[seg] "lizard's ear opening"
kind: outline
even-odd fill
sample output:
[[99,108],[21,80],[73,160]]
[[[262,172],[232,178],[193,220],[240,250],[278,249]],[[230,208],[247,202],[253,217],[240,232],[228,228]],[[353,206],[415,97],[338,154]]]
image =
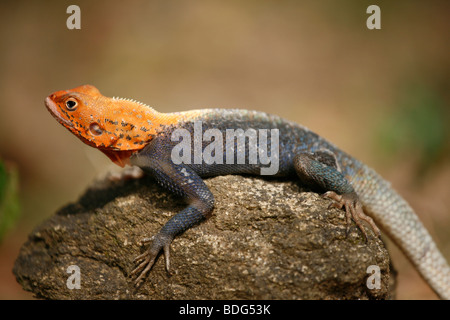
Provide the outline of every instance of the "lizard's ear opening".
[[91,123],[89,126],[89,132],[94,136],[98,136],[102,135],[103,131],[101,127],[100,127],[98,123]]

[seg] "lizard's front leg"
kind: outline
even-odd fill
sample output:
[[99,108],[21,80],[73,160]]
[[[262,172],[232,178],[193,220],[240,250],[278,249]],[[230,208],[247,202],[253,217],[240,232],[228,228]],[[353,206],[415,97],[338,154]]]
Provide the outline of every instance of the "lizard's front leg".
[[378,236],[380,236],[380,231],[371,217],[367,216],[364,212],[363,207],[356,192],[350,183],[340,171],[336,157],[331,151],[326,150],[322,150],[315,153],[299,153],[294,158],[294,167],[299,177],[304,181],[315,186],[317,186],[326,191],[323,196],[334,201],[330,206],[340,209],[344,208],[346,213],[347,225],[353,219],[367,240],[367,234],[361,222],[363,221],[367,222]]
[[164,253],[166,268],[169,273],[170,269],[170,256],[169,251],[170,245],[175,236],[187,230],[209,216],[212,212],[214,207],[214,197],[202,179],[190,168],[184,165],[176,165],[171,162],[170,158],[164,157],[147,149],[147,153],[145,149],[131,159],[132,163],[139,166],[146,172],[154,176],[159,183],[166,188],[188,200],[189,205],[170,219],[152,239],[144,239],[144,242],[152,242],[147,251],[135,258],[135,262],[140,264],[131,272],[131,276],[138,275],[135,281],[136,286],[144,278],[154,264],[157,256],[162,249]]

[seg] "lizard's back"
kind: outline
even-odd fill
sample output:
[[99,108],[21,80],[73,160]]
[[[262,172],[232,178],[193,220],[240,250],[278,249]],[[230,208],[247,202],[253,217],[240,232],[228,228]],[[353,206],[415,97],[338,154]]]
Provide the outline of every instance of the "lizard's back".
[[[192,162],[189,166],[201,176],[223,175],[225,171],[230,174],[259,174],[262,166],[267,166],[260,162],[257,156],[257,164],[251,164],[250,157],[251,150],[250,146],[256,147],[257,152],[262,147],[266,147],[270,156],[275,150],[278,154],[279,169],[274,176],[295,176],[293,161],[294,155],[300,152],[315,152],[321,149],[330,150],[340,158],[351,158],[329,142],[300,124],[286,120],[278,116],[262,112],[239,109],[203,109],[180,113],[180,122],[171,128],[164,128],[162,132],[167,146],[171,149],[179,142],[169,141],[174,130],[181,129],[187,129],[191,137],[195,137],[195,122],[200,129],[199,123],[201,123],[201,137],[207,130],[216,129],[221,132],[223,149],[223,164],[210,164],[203,162],[197,165]],[[248,135],[242,147],[246,149],[239,151],[238,139],[233,139],[234,143],[232,147],[235,154],[241,151],[245,154],[244,164],[239,164],[236,157],[232,162],[226,162],[226,153],[230,146],[226,138],[240,130],[248,134],[249,130],[255,129],[256,142],[253,146],[248,140]],[[271,132],[274,128],[278,131],[278,143],[276,151],[273,147]],[[259,133],[265,129],[267,133],[267,144],[262,144]],[[212,142],[210,141],[202,141],[202,150]],[[194,143],[191,148],[194,149]]]

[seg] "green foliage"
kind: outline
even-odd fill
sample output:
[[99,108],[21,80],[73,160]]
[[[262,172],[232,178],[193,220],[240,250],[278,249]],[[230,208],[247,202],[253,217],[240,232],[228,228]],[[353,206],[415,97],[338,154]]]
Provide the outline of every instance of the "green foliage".
[[448,157],[449,123],[449,117],[448,112],[445,108],[445,102],[441,95],[434,91],[421,87],[411,87],[405,93],[404,97],[400,97],[399,108],[388,119],[384,119],[378,138],[379,142],[384,152],[391,155],[406,154],[412,154],[419,157],[419,175],[424,173],[441,158]]
[[0,241],[2,240],[7,230],[11,228],[16,221],[19,215],[20,209],[18,193],[18,173],[16,168],[12,166],[7,166],[4,162],[0,160]]

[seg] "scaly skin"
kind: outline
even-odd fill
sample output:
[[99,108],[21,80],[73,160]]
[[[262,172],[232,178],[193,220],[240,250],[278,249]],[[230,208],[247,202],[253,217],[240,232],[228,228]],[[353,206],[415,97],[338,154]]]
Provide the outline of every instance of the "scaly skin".
[[[330,206],[345,209],[348,223],[352,218],[367,238],[367,233],[362,225],[363,221],[367,222],[375,234],[379,235],[378,225],[393,239],[415,266],[423,277],[441,298],[450,299],[450,269],[446,261],[411,207],[377,173],[324,139],[302,126],[265,113],[244,110],[206,109],[175,113],[160,113],[146,105],[133,100],[104,97],[94,86],[87,85],[68,90],[55,92],[45,99],[46,105],[51,114],[65,127],[87,144],[100,150],[119,166],[134,165],[154,176],[159,183],[171,191],[189,200],[189,205],[169,220],[161,230],[150,240],[145,238],[145,242],[151,242],[148,251],[135,259],[139,265],[130,274],[137,275],[136,284],[140,282],[151,269],[159,252],[164,251],[166,267],[169,271],[169,248],[174,237],[211,215],[214,207],[214,197],[203,181],[201,177],[232,174],[260,174],[263,167],[267,167],[258,161],[254,163],[250,161],[249,151],[252,146],[260,147],[260,140],[245,143],[245,158],[243,163],[213,163],[204,161],[175,164],[172,158],[172,149],[181,141],[171,136],[178,128],[195,138],[196,126],[201,121],[201,133],[213,128],[220,134],[213,139],[222,139],[224,147],[221,155],[224,160],[228,150],[235,157],[239,152],[234,144],[227,144],[226,135],[227,129],[277,129],[279,133],[279,169],[275,176],[284,176],[299,180],[321,191],[326,191],[323,196],[334,200]],[[200,141],[202,150],[212,142]],[[190,147],[195,160],[195,143]],[[276,149],[269,144],[270,155]]]

